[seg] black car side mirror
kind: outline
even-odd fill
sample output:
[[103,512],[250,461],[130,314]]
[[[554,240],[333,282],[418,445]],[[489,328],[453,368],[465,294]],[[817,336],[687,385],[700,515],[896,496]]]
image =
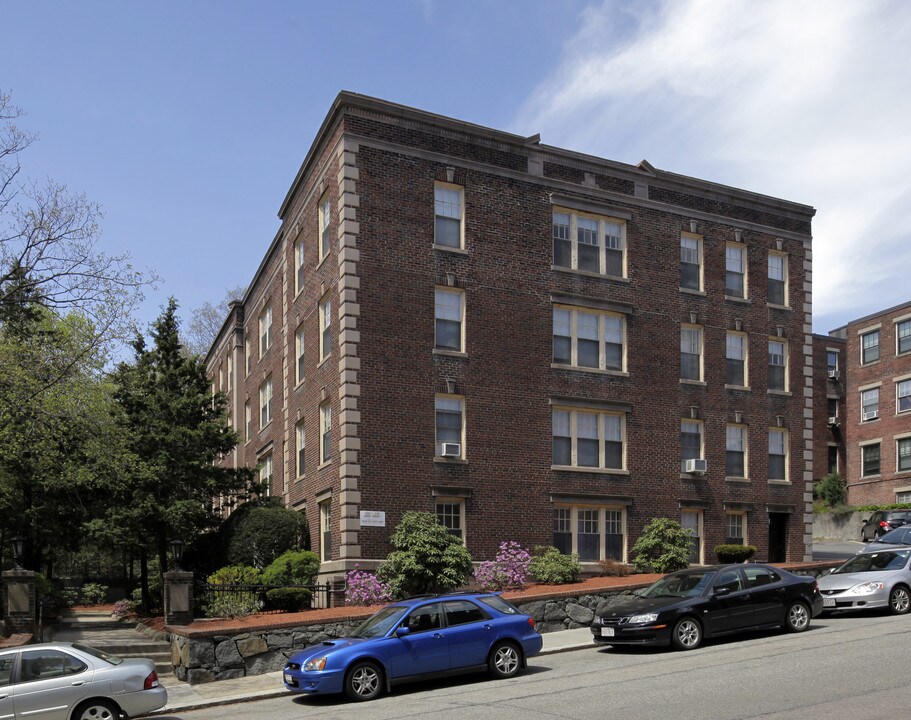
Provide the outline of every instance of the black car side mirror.
[[722,597],[730,594],[732,590],[729,586],[720,586],[714,589],[713,593],[715,597]]

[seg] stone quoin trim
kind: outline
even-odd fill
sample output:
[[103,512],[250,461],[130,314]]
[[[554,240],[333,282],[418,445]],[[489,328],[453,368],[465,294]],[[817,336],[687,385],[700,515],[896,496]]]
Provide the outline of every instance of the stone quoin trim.
[[803,521],[805,525],[805,534],[804,538],[805,550],[803,561],[808,562],[812,561],[813,537],[813,490],[814,470],[813,463],[814,433],[812,412],[814,403],[813,398],[813,348],[812,325],[812,250],[810,241],[806,241],[804,265],[805,276],[803,285],[805,322],[804,333],[804,407],[808,412],[804,412],[804,429],[803,433],[804,445],[804,478],[805,484]]

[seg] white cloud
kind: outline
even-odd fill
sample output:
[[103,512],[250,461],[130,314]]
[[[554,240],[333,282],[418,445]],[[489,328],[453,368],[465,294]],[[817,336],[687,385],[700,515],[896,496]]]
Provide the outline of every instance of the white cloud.
[[543,142],[632,163],[645,158],[658,167],[812,205],[819,210],[814,222],[814,327],[820,333],[848,320],[911,299],[904,276],[911,263],[911,65],[911,4],[902,2],[837,0],[671,0],[653,5],[606,3],[584,10],[576,34],[566,42],[562,63],[543,80],[515,119],[516,132],[541,132]]

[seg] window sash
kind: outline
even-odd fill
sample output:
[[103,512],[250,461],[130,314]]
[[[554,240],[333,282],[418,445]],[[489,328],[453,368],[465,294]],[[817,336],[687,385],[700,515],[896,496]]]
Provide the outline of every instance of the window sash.
[[686,460],[702,458],[702,423],[697,421],[683,420],[681,424],[680,447],[681,445],[681,472],[685,472]]
[[299,383],[304,379],[305,373],[305,361],[304,354],[305,340],[304,329],[300,327],[295,336],[296,362],[296,382]]
[[321,463],[327,462],[331,456],[331,440],[332,418],[332,410],[330,405],[326,404],[320,407],[321,442],[320,453],[320,459]]
[[294,248],[295,262],[295,271],[296,293],[298,293],[303,289],[305,276],[304,263],[304,245],[303,240],[298,240],[295,244]]
[[702,329],[683,327],[681,330],[681,378],[689,380],[701,380],[702,333]]
[[464,450],[462,446],[464,422],[464,414],[463,401],[458,398],[439,398],[435,398],[435,431],[436,457],[442,456],[442,444],[447,443],[458,443],[464,457]]
[[612,219],[588,216],[574,213],[554,210],[552,214],[553,264],[558,267],[570,268],[603,275],[620,277],[624,277],[625,224]]
[[306,446],[305,427],[303,421],[296,426],[297,469],[298,476],[303,476],[305,473]]
[[327,193],[320,202],[319,210],[320,250],[320,257],[324,258],[330,253],[330,234],[329,230],[331,215],[331,208],[330,199]]
[[553,338],[553,363],[583,368],[620,371],[624,370],[624,334],[625,322],[621,316],[605,313],[592,312],[554,306],[552,316]]
[[624,510],[607,507],[562,507],[554,507],[552,516],[553,544],[561,553],[568,555],[575,551],[582,561],[593,562],[608,558],[623,561],[624,535]]
[[880,474],[880,446],[878,443],[873,445],[862,446],[862,476],[866,477]]
[[862,413],[867,414],[873,412],[878,412],[879,398],[879,388],[874,388],[862,392],[861,395]]
[[907,320],[897,324],[896,330],[897,344],[897,351],[899,354],[911,351],[911,320]]
[[876,361],[880,359],[879,344],[879,330],[861,335],[862,343],[862,363],[864,364]]
[[559,466],[624,470],[624,445],[625,425],[623,416],[615,413],[608,413],[555,409],[552,413],[552,465]]
[[457,189],[438,186],[435,189],[435,230],[434,243],[441,246],[458,248],[462,247],[462,192]]
[[744,515],[740,513],[728,513],[725,520],[726,542],[736,544],[743,544],[745,539],[744,526]]
[[463,347],[462,338],[463,306],[463,293],[436,289],[435,294],[435,347],[441,349],[461,351]]
[[464,541],[463,530],[462,513],[464,505],[462,502],[437,502],[435,510],[437,522],[448,530],[450,534]]
[[904,438],[898,440],[896,444],[897,466],[898,471],[904,471],[911,470],[911,438]]
[[261,428],[266,426],[272,420],[272,382],[269,378],[260,388],[260,398]]
[[269,348],[271,344],[271,332],[272,318],[271,307],[264,310],[259,319],[260,343],[260,355],[263,355]]
[[746,477],[745,457],[746,451],[746,440],[744,428],[740,426],[728,426],[726,429],[726,475],[733,477]]
[[740,247],[726,246],[726,260],[725,291],[727,295],[734,297],[745,297],[745,274],[744,249]]
[[905,412],[911,409],[911,380],[898,382],[896,391],[897,395],[897,413]]
[[784,343],[776,341],[769,341],[768,348],[768,388],[776,390],[784,390],[786,386],[786,373],[785,375],[787,349]]
[[320,309],[319,316],[321,329],[320,340],[320,357],[321,361],[328,357],[331,351],[331,299],[329,297],[320,304]]

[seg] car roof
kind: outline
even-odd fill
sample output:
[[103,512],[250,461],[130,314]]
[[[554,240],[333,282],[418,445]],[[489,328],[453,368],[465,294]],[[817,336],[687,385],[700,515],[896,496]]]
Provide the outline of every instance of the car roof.
[[439,594],[427,594],[414,596],[392,603],[393,606],[411,607],[424,602],[448,600],[453,599],[480,599],[486,597],[497,596],[501,593],[496,592],[482,591],[464,591]]

